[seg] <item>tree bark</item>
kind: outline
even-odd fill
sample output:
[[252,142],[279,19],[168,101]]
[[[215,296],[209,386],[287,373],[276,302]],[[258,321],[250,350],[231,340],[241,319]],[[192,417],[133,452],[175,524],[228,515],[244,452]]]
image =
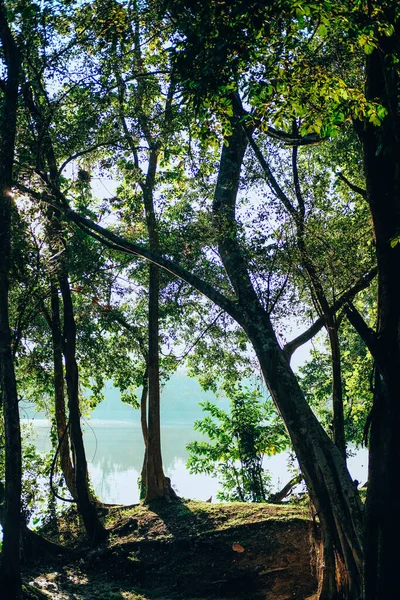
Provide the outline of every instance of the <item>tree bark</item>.
[[92,543],[96,544],[102,541],[107,537],[107,533],[100,521],[94,505],[91,501],[88,486],[88,474],[86,457],[80,421],[79,396],[79,376],[76,358],[76,327],[72,300],[68,278],[63,265],[61,265],[61,271],[59,275],[59,281],[64,307],[64,345],[65,365],[71,438],[74,460],[75,483],[78,508],[82,516],[87,533]]
[[66,432],[67,426],[67,422],[65,406],[64,381],[63,352],[63,347],[60,314],[60,305],[58,292],[58,288],[53,281],[51,284],[51,327],[53,347],[54,379],[55,416],[58,438],[61,469],[65,479],[66,484],[71,495],[75,500],[77,496],[75,484],[75,476],[70,454],[69,433]]
[[7,21],[4,3],[0,1],[0,37],[7,74],[7,80],[2,91],[0,119],[1,134],[0,143],[0,394],[3,407],[5,434],[5,497],[3,515],[3,538],[1,571],[2,587],[5,600],[14,600],[21,597],[20,552],[21,510],[21,441],[17,391],[11,343],[11,334],[9,322],[9,277],[11,242],[11,190],[15,143],[20,62],[18,50]]

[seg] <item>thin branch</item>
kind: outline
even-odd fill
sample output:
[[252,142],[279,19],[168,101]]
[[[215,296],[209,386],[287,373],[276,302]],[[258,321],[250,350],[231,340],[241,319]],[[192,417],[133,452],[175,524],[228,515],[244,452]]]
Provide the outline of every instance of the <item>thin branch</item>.
[[209,330],[216,322],[223,313],[225,311],[220,311],[218,314],[196,339],[190,346],[188,350],[184,352],[184,354],[178,357],[175,357],[176,360],[180,362],[190,353],[197,344],[206,334]]
[[121,140],[117,140],[111,141],[112,140],[105,142],[101,142],[90,147],[86,149],[75,153],[65,160],[61,165],[58,170],[58,178],[62,173],[62,172],[69,163],[70,162],[75,159],[90,153],[102,147],[107,147],[112,146]]
[[[376,267],[364,275],[335,302],[329,309],[329,314],[334,314],[348,303],[349,303],[356,294],[366,288],[375,277],[377,273],[377,269]],[[325,324],[325,315],[320,317],[304,332],[292,340],[286,343],[283,349],[289,362],[294,351],[314,337],[322,328]]]
[[46,202],[87,233],[102,243],[115,250],[145,259],[153,263],[186,282],[223,309],[239,323],[242,323],[242,314],[236,302],[228,298],[210,284],[172,260],[130,241],[123,237],[104,228],[69,208],[66,198],[60,191],[53,188],[54,197],[44,193],[39,193],[15,182],[16,188],[38,200]]
[[292,163],[293,179],[296,197],[298,204],[300,212],[303,229],[304,229],[305,205],[303,194],[302,194],[300,182],[298,170],[298,147],[294,145],[292,152]]
[[270,137],[278,140],[289,146],[298,146],[313,145],[321,143],[326,138],[322,138],[314,133],[302,136],[276,129],[270,126],[266,126],[262,122],[261,118],[257,118],[256,115],[249,113],[243,107],[239,95],[235,94],[233,97],[233,104],[235,112],[242,120],[250,122],[260,130]]
[[366,190],[354,184],[347,179],[343,173],[339,172],[338,171],[337,175],[351,190],[360,195],[366,200],[367,198],[367,194]]
[[367,325],[362,316],[359,312],[350,301],[349,301],[344,308],[348,319],[351,324],[366,344],[374,359],[378,362],[377,359],[379,358],[378,353],[378,339],[376,333]]
[[243,128],[246,134],[249,144],[253,151],[264,173],[268,184],[283,204],[288,212],[294,217],[296,217],[296,211],[290,200],[279,185],[272,172],[267,162],[252,135],[252,132],[248,128],[243,125]]

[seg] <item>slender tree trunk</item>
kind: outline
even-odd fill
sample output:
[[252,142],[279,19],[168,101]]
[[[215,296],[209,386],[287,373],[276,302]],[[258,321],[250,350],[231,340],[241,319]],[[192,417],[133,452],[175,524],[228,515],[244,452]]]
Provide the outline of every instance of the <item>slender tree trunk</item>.
[[80,421],[79,396],[79,377],[76,359],[76,327],[71,294],[67,275],[62,265],[59,279],[64,308],[65,367],[67,387],[69,414],[72,447],[75,461],[74,465],[75,483],[78,507],[83,519],[88,536],[94,544],[99,543],[107,537],[107,533],[100,521],[94,505],[91,501],[88,486],[88,474],[86,457]]
[[219,174],[213,204],[214,223],[219,235],[219,253],[237,297],[242,314],[241,323],[256,351],[267,386],[287,428],[311,497],[321,523],[323,556],[320,583],[320,600],[359,599],[361,592],[362,570],[362,508],[358,493],[347,470],[344,458],[325,432],[308,405],[286,358],[276,338],[269,316],[262,306],[252,285],[236,234],[235,206],[241,167],[246,145],[240,124],[234,124],[233,133],[222,150]]
[[162,465],[161,444],[160,419],[160,386],[159,363],[159,268],[151,264],[149,268],[149,312],[148,316],[149,338],[148,365],[149,383],[148,406],[148,430],[147,435],[148,442],[146,452],[147,456],[146,473],[146,494],[145,501],[148,502],[165,496],[165,478]]
[[[144,457],[141,475],[140,486],[140,499],[144,499],[146,495],[147,467],[147,459],[148,437],[147,410],[148,388],[149,384],[148,373],[148,365],[146,368],[143,378],[143,385],[141,399],[140,404],[141,426],[145,449]],[[146,363],[147,361],[147,350],[146,352]]]
[[[144,467],[141,474],[145,476],[145,502],[150,502],[156,499],[170,499],[176,496],[170,484],[170,479],[165,477],[163,470],[161,448],[160,413],[160,380],[159,357],[159,314],[160,272],[159,267],[154,264],[149,265],[148,355],[147,359],[148,375],[148,404],[147,427],[147,442],[145,452]],[[140,182],[143,198],[150,249],[155,252],[159,252],[159,244],[157,220],[155,215],[153,194],[155,185],[159,150],[160,134],[153,136],[152,127],[145,105],[147,96],[145,82],[140,80],[137,87],[136,106],[137,116],[142,134],[148,145],[149,150],[147,171],[145,181]],[[126,139],[131,148],[133,157],[136,167],[140,168],[138,153],[124,115],[124,107],[125,85],[120,75],[119,64],[115,70],[119,93],[120,107],[120,120],[126,135]],[[133,22],[134,51],[137,68],[142,71],[146,70],[141,51],[140,22],[135,1],[133,5],[136,12]],[[169,115],[174,87],[171,82],[170,90],[167,95],[167,102],[165,110],[164,128],[170,126]],[[142,425],[144,423],[142,411]]]
[[344,458],[346,459],[346,445],[344,425],[343,390],[342,380],[340,343],[335,316],[326,318],[326,327],[329,338],[331,351],[332,371],[332,426],[333,440]]
[[0,119],[0,329],[0,395],[3,407],[5,434],[5,496],[3,514],[3,539],[1,573],[2,593],[5,600],[14,600],[21,597],[20,556],[21,506],[21,441],[17,391],[11,344],[11,333],[9,323],[9,276],[11,241],[11,191],[14,156],[20,63],[18,50],[7,21],[4,3],[0,0],[0,36],[2,51],[7,73],[7,80],[2,92]]
[[363,148],[367,195],[374,225],[378,271],[378,322],[374,356],[376,367],[375,391],[371,420],[369,452],[369,476],[366,506],[365,546],[365,600],[385,600],[392,597],[399,586],[398,577],[398,547],[400,536],[400,521],[398,508],[399,488],[398,472],[400,461],[399,429],[400,417],[400,344],[399,340],[400,322],[400,244],[391,245],[391,240],[400,235],[400,120],[399,111],[400,77],[392,59],[397,54],[400,28],[394,13],[397,9],[393,6],[386,16],[395,26],[395,33],[390,37],[378,39],[377,48],[366,60],[366,95],[368,99],[376,100],[386,108],[387,114],[379,128],[367,122],[356,125]]
[[67,431],[67,423],[65,405],[64,382],[63,353],[63,347],[60,317],[60,305],[58,292],[58,288],[53,281],[51,284],[51,324],[53,348],[54,378],[55,406],[55,417],[57,430],[58,442],[60,445],[59,451],[61,468],[69,491],[74,499],[77,497],[75,483],[75,476],[70,454],[69,435]]
[[292,208],[296,225],[298,245],[303,265],[308,275],[309,284],[316,308],[324,320],[324,324],[328,335],[331,352],[332,378],[332,429],[333,439],[341,454],[346,460],[346,446],[344,424],[343,392],[341,366],[340,343],[335,315],[330,314],[329,303],[319,276],[307,248],[305,234],[305,207],[298,174],[297,159],[297,148],[294,147],[292,160],[294,183],[299,206],[298,209]]
[[[165,477],[163,469],[161,447],[160,410],[160,380],[159,357],[159,306],[160,284],[160,271],[159,267],[151,263],[149,267],[148,342],[148,412],[146,458],[146,489],[145,502],[150,502],[154,500],[164,498],[168,500],[177,496],[171,487],[169,479]],[[146,180],[142,189],[145,209],[147,226],[151,250],[159,252],[159,244],[157,223],[154,209],[153,194],[158,155],[156,150],[151,150]]]
[[21,591],[20,564],[21,501],[21,440],[17,392],[11,345],[11,336],[8,317],[8,290],[9,286],[8,275],[10,252],[10,190],[5,187],[0,175],[0,388],[3,410],[5,433],[5,500],[3,514],[2,578],[2,587],[6,600],[13,600],[20,597]]

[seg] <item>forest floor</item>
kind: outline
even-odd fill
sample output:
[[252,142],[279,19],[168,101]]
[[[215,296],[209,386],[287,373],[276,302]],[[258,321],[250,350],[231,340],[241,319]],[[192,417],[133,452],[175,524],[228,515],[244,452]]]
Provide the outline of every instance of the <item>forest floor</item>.
[[[307,509],[288,505],[230,503],[218,504],[190,501],[180,501],[175,503],[128,507],[115,507],[105,511],[104,522],[110,533],[108,541],[96,549],[83,545],[80,525],[77,517],[72,514],[66,522],[62,521],[57,531],[48,529],[46,535],[54,541],[69,545],[75,554],[31,557],[25,566],[24,580],[40,592],[39,596],[59,600],[213,600],[238,599],[289,600],[311,599],[317,588],[315,576],[316,551],[313,542],[313,525]],[[25,598],[34,598],[28,593]]]

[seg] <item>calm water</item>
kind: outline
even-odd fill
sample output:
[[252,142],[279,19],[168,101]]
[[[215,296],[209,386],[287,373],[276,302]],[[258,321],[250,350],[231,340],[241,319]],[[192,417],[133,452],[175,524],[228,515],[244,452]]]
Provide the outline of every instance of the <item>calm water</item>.
[[[106,399],[93,412],[90,419],[83,421],[85,445],[92,484],[100,500],[106,503],[132,504],[138,502],[138,489],[137,482],[142,465],[144,449],[139,420],[139,411],[120,402],[118,391],[110,387],[106,391]],[[193,429],[194,421],[204,416],[198,403],[207,399],[216,403],[222,408],[228,408],[228,401],[202,391],[198,383],[179,372],[163,387],[162,402],[162,448],[165,474],[170,476],[173,486],[181,497],[204,500],[217,495],[218,481],[206,475],[190,475],[185,466],[188,456],[186,444],[202,436]],[[48,421],[41,414],[37,414],[31,409],[21,411],[25,421],[32,423],[36,434],[34,441],[38,450],[42,452],[51,450]],[[275,488],[283,486],[291,477],[287,469],[288,453],[264,459],[264,467],[270,470]],[[364,483],[367,476],[367,451],[363,450],[348,461],[350,471],[353,477]]]

